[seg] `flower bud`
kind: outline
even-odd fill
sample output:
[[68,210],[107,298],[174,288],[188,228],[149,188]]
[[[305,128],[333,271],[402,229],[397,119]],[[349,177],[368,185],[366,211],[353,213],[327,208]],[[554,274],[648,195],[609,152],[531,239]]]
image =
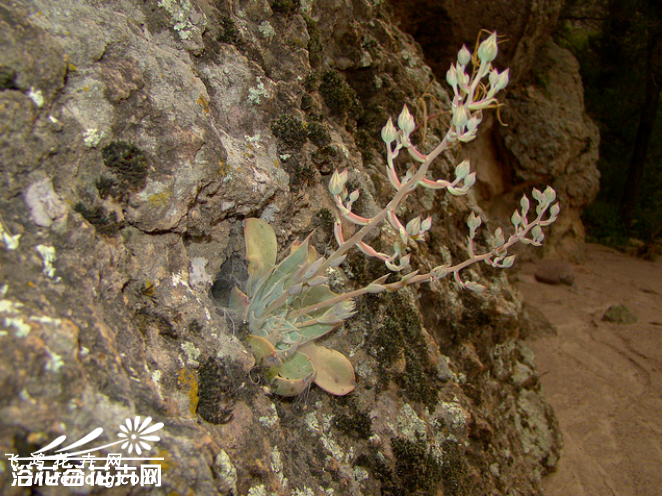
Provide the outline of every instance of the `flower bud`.
[[494,238],[494,242],[496,247],[499,247],[504,244],[505,241],[503,233],[501,227],[498,227],[495,231]]
[[407,106],[404,104],[403,109],[398,118],[398,127],[408,136],[415,128],[415,122],[413,117],[408,110]]
[[502,261],[501,267],[506,268],[512,267],[513,264],[516,257],[516,255],[512,255],[507,257]]
[[469,115],[468,112],[463,104],[459,104],[453,111],[452,121],[456,128],[460,129],[464,127],[469,119]]
[[395,141],[397,135],[397,131],[395,127],[392,122],[392,119],[389,117],[387,124],[383,127],[381,133],[382,139],[387,145]]
[[512,214],[511,221],[514,226],[518,226],[522,221],[522,219],[520,215],[517,210]]
[[335,170],[330,180],[329,185],[329,190],[332,195],[341,195],[345,189],[345,185],[348,179],[348,171],[344,170],[341,174],[336,170]]
[[456,178],[461,179],[465,178],[470,172],[470,163],[469,159],[465,159],[456,167],[455,172]]
[[454,64],[451,64],[451,66],[446,75],[446,79],[449,85],[453,87],[457,86],[458,82],[457,76],[457,72]]
[[481,217],[476,215],[475,212],[472,211],[469,216],[467,220],[467,224],[470,229],[473,230],[477,229],[481,224],[482,222]]
[[467,175],[464,179],[464,189],[467,190],[475,184],[476,178],[476,172],[472,172],[471,174]]
[[409,235],[413,237],[416,237],[421,231],[421,220],[420,216],[418,216],[408,222],[406,226],[406,230]]
[[520,204],[522,208],[522,217],[526,217],[530,207],[530,203],[527,197],[523,196],[520,202]]
[[478,49],[478,56],[482,63],[488,63],[494,60],[498,52],[497,39],[497,35],[494,31],[488,38],[481,43]]
[[551,207],[550,212],[551,217],[555,217],[559,215],[560,209],[559,203],[556,203]]
[[480,123],[482,119],[478,114],[480,114],[480,112],[478,112],[471,117],[467,123],[467,130],[470,131],[475,131]]
[[463,46],[458,53],[458,62],[463,66],[464,66],[468,65],[471,60],[471,54],[465,45],[463,45]]
[[503,89],[508,85],[509,81],[509,69],[504,70],[499,76],[499,79],[496,84],[496,90],[497,92]]
[[426,232],[431,228],[432,224],[432,217],[430,216],[421,222],[421,230],[422,232]]
[[493,69],[489,74],[489,83],[492,88],[494,88],[497,84],[499,80],[500,75],[497,69]]

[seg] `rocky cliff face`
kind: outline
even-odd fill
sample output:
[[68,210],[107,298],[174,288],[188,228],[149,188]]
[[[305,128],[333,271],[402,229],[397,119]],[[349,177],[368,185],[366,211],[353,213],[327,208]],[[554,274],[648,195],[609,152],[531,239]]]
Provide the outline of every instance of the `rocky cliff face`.
[[545,184],[551,184],[561,196],[562,211],[559,221],[551,228],[544,250],[546,256],[582,260],[585,234],[580,217],[582,210],[596,198],[599,184],[599,173],[596,165],[599,147],[599,131],[584,110],[583,91],[578,62],[570,52],[555,45],[549,37],[556,24],[562,4],[560,0],[526,0],[498,2],[458,2],[439,0],[434,2],[391,1],[398,26],[411,34],[422,47],[426,61],[441,81],[462,43],[473,46],[481,29],[495,30],[503,37],[500,47],[502,54],[496,63],[511,69],[511,85],[500,115],[504,127],[494,118],[482,125],[479,139],[466,148],[478,172],[478,199],[485,212],[504,225],[522,194]]
[[[293,401],[271,396],[253,366],[242,323],[227,318],[222,307],[230,286],[245,275],[241,220],[256,215],[274,226],[282,247],[314,231],[313,244],[322,252],[330,246],[331,199],[325,187],[335,167],[350,167],[352,183],[363,192],[359,209],[369,212],[390,198],[378,130],[406,102],[420,116],[448,110],[448,97],[411,37],[395,27],[388,7],[374,1],[238,1],[174,0],[91,2],[31,0],[0,6],[0,164],[0,205],[4,244],[0,249],[0,386],[0,453],[30,454],[65,434],[69,444],[102,426],[99,445],[115,441],[121,424],[137,415],[165,423],[150,454],[164,458],[161,491],[165,494],[426,494],[539,494],[539,477],[554,467],[561,447],[555,416],[540,394],[532,352],[516,338],[523,328],[521,302],[503,274],[478,266],[471,275],[490,289],[481,295],[469,294],[450,282],[358,300],[359,314],[327,339],[352,359],[357,371],[357,391],[338,399],[315,388]],[[419,195],[407,202],[408,211],[427,210],[436,221],[428,243],[414,253],[414,263],[424,266],[463,256],[469,203],[463,199]],[[354,253],[337,273],[337,287],[349,289],[383,274],[383,268]],[[13,485],[11,465],[3,458],[0,479],[3,494],[26,494],[30,490]],[[530,152],[513,133],[502,141],[522,164]],[[434,144],[444,128],[443,118],[430,119],[424,143]],[[450,170],[449,156],[439,161],[439,172]],[[139,494],[124,485],[113,494]]]

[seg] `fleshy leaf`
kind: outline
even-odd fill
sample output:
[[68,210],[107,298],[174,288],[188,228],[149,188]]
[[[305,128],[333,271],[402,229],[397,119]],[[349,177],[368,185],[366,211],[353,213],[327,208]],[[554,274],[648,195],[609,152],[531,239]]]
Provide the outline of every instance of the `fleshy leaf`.
[[291,359],[284,363],[280,369],[279,374],[273,379],[274,389],[275,393],[282,396],[296,396],[300,394],[312,383],[316,376],[316,372],[309,357],[306,355],[297,351],[293,355]]
[[284,363],[280,369],[280,376],[287,379],[298,379],[307,377],[312,374],[315,374],[315,370],[309,357],[305,354],[297,351],[293,355],[291,359]]
[[245,219],[244,228],[244,232],[246,248],[246,255],[249,262],[248,271],[250,276],[253,281],[257,280],[275,265],[277,254],[277,242],[275,234],[270,225],[259,219],[253,218]]
[[350,361],[340,352],[310,343],[301,347],[301,352],[309,356],[317,374],[314,382],[321,388],[332,394],[340,396],[347,394],[355,389],[355,377],[353,367]]
[[304,392],[310,385],[315,376],[313,375],[299,379],[288,379],[278,376],[273,379],[273,391],[274,393],[284,397],[292,397],[297,396]]
[[249,297],[240,290],[235,286],[231,291],[228,306],[228,310],[242,320],[246,320],[250,301]]
[[280,359],[277,357],[275,348],[269,341],[261,337],[252,335],[248,337],[248,342],[253,352],[257,365],[260,365],[264,363],[265,366],[274,366],[279,367],[282,365]]

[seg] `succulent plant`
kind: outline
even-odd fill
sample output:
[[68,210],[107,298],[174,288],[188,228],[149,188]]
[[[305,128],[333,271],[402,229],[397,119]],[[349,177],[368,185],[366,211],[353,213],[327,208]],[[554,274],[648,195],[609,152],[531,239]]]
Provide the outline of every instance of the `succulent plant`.
[[345,299],[329,304],[341,296],[332,292],[327,284],[326,277],[317,273],[324,260],[310,244],[308,238],[301,243],[292,246],[290,254],[276,265],[277,243],[274,231],[267,223],[258,219],[246,219],[244,229],[249,277],[245,294],[235,287],[230,298],[230,309],[248,323],[250,334],[249,341],[258,365],[264,365],[276,393],[285,396],[297,396],[313,383],[332,394],[345,395],[354,389],[354,370],[348,359],[339,352],[314,344],[315,340],[327,334],[337,325],[353,314],[353,304],[351,300]]
[[[393,199],[371,218],[362,217],[351,211],[361,192],[347,190],[349,171],[335,171],[328,183],[337,209],[333,232],[339,247],[326,258],[319,256],[307,239],[292,247],[290,254],[276,265],[277,243],[273,228],[259,219],[248,219],[245,223],[245,237],[249,276],[246,294],[235,288],[231,296],[231,309],[248,322],[251,334],[249,341],[258,364],[264,365],[278,395],[297,396],[312,383],[333,394],[345,395],[354,389],[354,373],[351,363],[343,354],[313,343],[354,313],[352,299],[366,293],[394,292],[408,285],[435,281],[452,274],[457,285],[480,293],[485,287],[473,281],[463,281],[460,274],[464,268],[479,262],[503,269],[513,266],[515,256],[506,254],[509,248],[518,242],[540,246],[545,236],[541,228],[555,222],[560,210],[555,191],[549,186],[542,192],[534,188],[532,196],[538,203],[533,220],[529,220],[530,201],[525,195],[511,218],[515,232],[507,238],[500,227],[487,237],[488,250],[477,254],[474,238],[483,220],[473,212],[468,217],[467,259],[454,265],[447,263],[422,274],[417,270],[410,273],[410,246],[425,240],[425,233],[432,228],[432,218],[415,217],[403,222],[397,214],[404,199],[418,187],[444,191],[455,196],[465,195],[477,179],[467,158],[456,166],[454,180],[428,178],[431,163],[442,153],[475,138],[483,111],[500,105],[495,95],[509,83],[508,69],[500,73],[491,65],[498,52],[496,33],[492,33],[478,48],[473,56],[465,46],[459,52],[457,61],[447,73],[447,81],[453,90],[451,125],[441,142],[427,155],[413,145],[409,137],[416,129],[415,120],[405,105],[397,120],[397,129],[390,117],[380,133],[386,148],[386,174],[394,191]],[[382,260],[390,272],[403,274],[398,281],[386,283],[388,274],[359,289],[339,295],[332,292],[327,284],[326,270],[340,265],[354,246],[367,256]],[[398,236],[387,253],[380,252],[365,241],[367,234],[387,222]],[[404,174],[398,173],[396,159],[404,151],[409,161]],[[352,232],[352,227],[343,228],[343,222],[355,225],[352,235],[346,240],[343,232]]]

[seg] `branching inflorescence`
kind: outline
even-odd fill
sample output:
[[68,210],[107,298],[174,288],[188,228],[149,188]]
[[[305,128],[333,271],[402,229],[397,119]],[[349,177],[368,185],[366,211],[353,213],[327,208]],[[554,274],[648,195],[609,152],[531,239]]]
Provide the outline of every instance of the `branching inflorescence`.
[[[482,222],[481,217],[472,212],[467,221],[469,229],[466,260],[456,264],[441,265],[422,275],[417,269],[402,276],[398,282],[386,283],[389,273],[360,289],[342,294],[334,294],[327,285],[326,270],[342,265],[348,251],[355,246],[367,256],[381,259],[392,273],[405,272],[410,264],[409,243],[422,241],[432,225],[432,218],[416,217],[404,223],[396,212],[407,196],[420,187],[446,191],[455,196],[465,195],[477,179],[467,159],[455,166],[455,180],[429,179],[429,167],[439,155],[463,142],[474,140],[485,109],[499,107],[495,95],[508,85],[508,69],[500,73],[491,64],[498,52],[496,32],[492,34],[478,46],[475,56],[465,47],[459,50],[457,64],[452,64],[446,79],[453,90],[451,125],[442,141],[427,155],[412,145],[410,137],[416,127],[413,117],[405,105],[397,120],[397,129],[390,118],[381,131],[387,154],[386,173],[395,193],[388,205],[371,218],[362,217],[351,211],[359,196],[359,190],[347,191],[348,171],[335,171],[328,186],[338,210],[333,229],[339,247],[326,258],[317,254],[307,240],[292,248],[291,254],[276,265],[277,243],[272,227],[257,219],[248,219],[244,227],[249,267],[249,277],[246,294],[235,288],[230,307],[248,322],[251,335],[249,339],[258,364],[264,365],[278,395],[299,395],[313,382],[332,394],[343,395],[354,389],[354,372],[349,360],[338,352],[313,343],[353,314],[353,298],[366,293],[394,292],[408,285],[434,281],[452,274],[456,282],[463,287],[476,292],[485,290],[481,284],[462,280],[460,273],[464,268],[481,261],[498,268],[512,267],[515,255],[508,255],[508,249],[518,242],[540,246],[544,237],[542,229],[556,220],[560,208],[554,191],[550,186],[543,192],[533,189],[533,197],[537,202],[534,219],[529,221],[530,203],[525,195],[511,219],[515,232],[506,239],[500,227],[488,239],[488,251],[478,253],[474,242],[477,231]],[[380,252],[365,241],[367,235],[386,221],[397,233],[391,254]],[[395,160],[405,150],[414,162],[402,177],[396,170]],[[342,232],[345,222],[358,227],[347,240]],[[466,72],[472,66],[471,76]]]

